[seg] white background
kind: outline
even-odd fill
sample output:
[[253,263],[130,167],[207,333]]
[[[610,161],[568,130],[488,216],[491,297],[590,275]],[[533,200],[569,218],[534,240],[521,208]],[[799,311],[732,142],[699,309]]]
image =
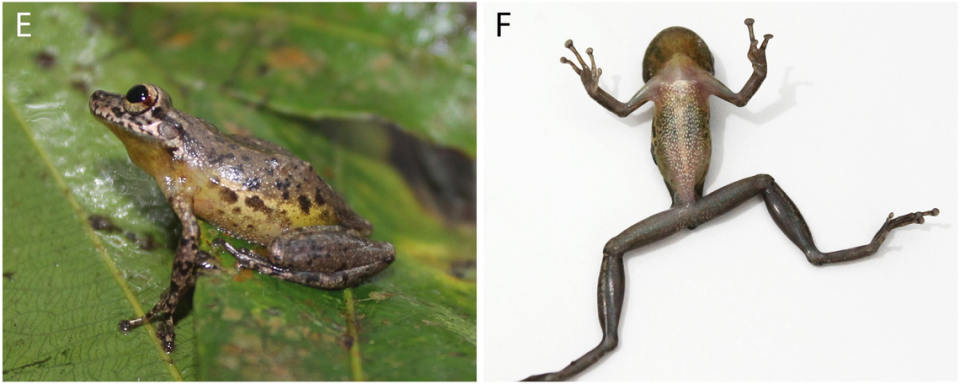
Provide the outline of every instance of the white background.
[[[893,232],[878,254],[858,262],[814,268],[772,222],[759,196],[721,218],[626,256],[627,287],[619,348],[578,378],[585,380],[957,380],[957,4],[681,4],[486,4],[481,8],[483,117],[480,142],[483,195],[483,277],[482,366],[484,380],[519,380],[529,375],[558,370],[600,342],[601,334],[596,312],[596,283],[604,242],[635,222],[669,207],[671,201],[649,152],[651,104],[622,120],[589,99],[573,70],[559,62],[560,56],[573,57],[562,45],[570,37],[581,51],[593,46],[603,89],[625,102],[642,86],[641,61],[648,42],[661,29],[679,24],[697,32],[713,50],[718,78],[737,92],[751,73],[745,17],[756,18],[756,34],[774,33],[767,50],[769,76],[749,104],[741,109],[712,98],[713,156],[705,192],[758,173],[770,173],[802,211],[821,250],[832,251],[867,243],[890,211],[900,214],[938,207],[942,215]],[[511,12],[502,37],[496,37],[496,12]]]

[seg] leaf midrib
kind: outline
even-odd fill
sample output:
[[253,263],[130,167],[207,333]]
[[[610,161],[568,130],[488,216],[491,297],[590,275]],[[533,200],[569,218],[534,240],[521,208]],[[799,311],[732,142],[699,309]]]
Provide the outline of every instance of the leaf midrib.
[[350,350],[351,371],[354,381],[364,381],[364,378],[361,361],[361,355],[359,347],[360,343],[356,321],[355,303],[352,296],[352,289],[348,288],[344,290],[345,316],[347,330],[353,341]]

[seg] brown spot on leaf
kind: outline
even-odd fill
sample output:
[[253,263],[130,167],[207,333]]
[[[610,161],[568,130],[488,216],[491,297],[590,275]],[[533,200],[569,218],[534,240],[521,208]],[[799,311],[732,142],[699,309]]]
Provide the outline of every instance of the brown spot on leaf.
[[[243,312],[237,309],[228,307],[222,312],[221,319],[229,321],[240,321],[243,317]],[[248,269],[243,271],[249,271]],[[251,275],[252,277],[252,272]]]
[[242,270],[235,275],[234,274],[233,281],[236,282],[241,282],[246,281],[252,278],[253,276],[253,271],[248,269],[242,269]]
[[84,94],[90,94],[90,85],[87,81],[80,79],[75,79],[70,81],[70,87],[75,90],[79,91]]
[[96,214],[88,216],[88,221],[91,227],[95,230],[110,233],[120,232],[122,230],[114,224],[109,217],[101,215]]
[[261,64],[257,66],[256,72],[256,76],[261,77],[266,76],[268,73],[269,75],[270,67],[264,63],[261,63]]
[[389,68],[393,65],[394,61],[393,57],[388,53],[382,53],[370,61],[370,68],[377,72],[381,72]]
[[47,50],[39,52],[34,56],[34,60],[37,65],[44,70],[48,70],[53,67],[56,63],[56,56],[51,52]]
[[138,247],[143,250],[150,251],[154,250],[161,245],[156,241],[151,233],[144,233],[143,235],[138,237],[134,240]]
[[341,347],[348,350],[351,349],[354,341],[352,337],[348,335],[344,335],[339,338],[338,343]]
[[372,292],[368,295],[369,299],[376,301],[381,301],[389,298],[393,296],[394,295],[388,292],[378,291],[374,291],[376,292]]
[[295,46],[285,46],[273,50],[268,54],[267,62],[272,69],[282,70],[299,69],[304,71],[309,74],[314,74],[321,64],[314,60],[304,51],[300,48]]
[[168,40],[163,43],[164,46],[174,48],[181,48],[186,46],[192,43],[195,39],[195,34],[191,32],[182,32],[172,36]]

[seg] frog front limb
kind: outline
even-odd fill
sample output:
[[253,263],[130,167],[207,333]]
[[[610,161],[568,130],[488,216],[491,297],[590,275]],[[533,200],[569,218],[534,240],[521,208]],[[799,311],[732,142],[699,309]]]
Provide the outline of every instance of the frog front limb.
[[171,206],[183,224],[183,231],[174,262],[169,288],[161,296],[160,300],[149,312],[142,316],[131,320],[124,320],[119,323],[120,330],[126,332],[157,316],[166,316],[164,322],[157,325],[156,334],[166,352],[171,353],[175,347],[175,337],[173,315],[179,301],[195,283],[195,271],[198,248],[198,242],[200,230],[197,220],[193,213],[193,209],[190,198],[182,194],[176,194],[170,197]]
[[651,96],[648,91],[653,84],[647,83],[626,103],[621,102],[599,87],[599,78],[602,73],[602,69],[596,67],[593,55],[593,49],[588,47],[586,51],[592,64],[588,67],[574,46],[572,40],[565,41],[565,47],[570,49],[580,63],[580,67],[565,57],[561,57],[560,62],[569,64],[580,77],[589,96],[595,100],[602,106],[621,117],[625,117],[647,102],[651,100]]
[[753,27],[754,21],[751,17],[744,21],[748,28],[750,41],[750,46],[747,56],[751,63],[754,70],[750,77],[738,93],[734,93],[718,80],[711,76],[705,78],[706,82],[705,87],[710,93],[726,101],[739,107],[744,107],[757,91],[767,75],[767,63],[765,53],[765,49],[769,40],[774,36],[771,34],[765,34],[762,43],[758,42],[754,35]]

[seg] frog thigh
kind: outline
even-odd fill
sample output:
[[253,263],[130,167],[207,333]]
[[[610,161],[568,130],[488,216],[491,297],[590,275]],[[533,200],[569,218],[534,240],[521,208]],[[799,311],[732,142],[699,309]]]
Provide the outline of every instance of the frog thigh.
[[253,269],[266,274],[308,286],[326,289],[339,289],[357,285],[364,279],[378,273],[389,266],[395,260],[395,251],[391,243],[375,241],[356,235],[354,231],[337,226],[302,227],[289,232],[273,240],[268,248],[269,255],[266,259],[247,249],[237,249],[226,243],[226,249],[236,257],[241,268]]
[[267,261],[276,266],[287,270],[310,271],[329,273],[353,269],[383,261],[392,262],[395,256],[393,244],[371,240],[358,234],[357,231],[338,226],[315,226],[298,228],[287,232],[272,241],[268,247]]
[[359,285],[365,278],[375,275],[389,266],[390,261],[381,261],[366,265],[355,268],[338,271],[330,273],[324,272],[302,271],[282,270],[267,264],[258,264],[255,269],[264,274],[272,275],[279,278],[303,285],[324,289],[342,289]]

